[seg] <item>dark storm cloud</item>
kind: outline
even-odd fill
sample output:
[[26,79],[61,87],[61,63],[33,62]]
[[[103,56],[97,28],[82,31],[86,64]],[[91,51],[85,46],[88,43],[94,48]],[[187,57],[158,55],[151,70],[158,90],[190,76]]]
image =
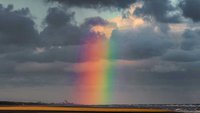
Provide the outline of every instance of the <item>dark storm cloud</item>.
[[45,22],[47,26],[44,29],[40,34],[40,36],[43,42],[43,44],[48,45],[66,45],[79,44],[80,42],[81,36],[81,32],[79,27],[75,25],[72,24],[72,23],[74,16],[74,12],[71,12],[65,11],[59,8],[50,8],[48,11],[48,13],[44,21]]
[[77,77],[76,73],[71,70],[72,69],[72,65],[71,63],[57,62],[50,62],[46,63],[46,62],[39,63],[30,61],[23,62],[18,62],[10,60],[6,60],[2,61],[1,59],[0,64],[0,86],[5,86],[3,87],[10,86],[18,87],[23,86],[38,86],[53,85],[51,84],[58,85],[71,85],[75,83],[75,78]]
[[158,25],[158,29],[161,30],[159,31],[167,35],[168,31],[169,33],[170,28],[168,24],[163,23],[159,23]]
[[170,61],[181,62],[188,62],[199,61],[200,59],[200,50],[192,50],[188,51],[176,49],[177,50],[172,50],[165,54],[163,58],[166,60]]
[[[116,72],[115,73],[115,78],[113,78],[113,84],[115,84],[115,88],[122,92],[128,92],[125,94],[121,96],[125,97],[127,96],[130,98],[126,100],[130,100],[133,95],[140,95],[142,96],[137,96],[134,98],[140,98],[145,100],[136,101],[138,100],[133,98],[132,102],[141,103],[139,102],[146,103],[155,103],[173,103],[196,102],[195,98],[193,101],[192,97],[198,97],[198,94],[197,94],[193,92],[199,91],[198,85],[199,83],[200,78],[198,73],[200,72],[197,68],[199,68],[199,63],[194,64],[169,62],[164,62],[158,59],[155,59],[154,63],[152,63],[152,59],[147,61],[142,64],[141,63],[137,64],[137,62],[134,62],[135,66],[131,65],[127,66],[122,66],[121,68],[117,68]],[[164,66],[165,70],[165,71],[156,70],[152,70],[153,67],[157,67],[157,65]],[[177,67],[170,71],[169,68],[171,68],[172,67]],[[186,99],[183,98],[188,98]]]
[[[80,25],[80,29],[82,29],[82,33],[84,34],[88,34],[86,33],[92,32],[90,29],[95,26],[99,26],[97,25],[104,26],[113,24],[104,19],[98,16],[94,17],[92,17],[86,18],[82,24]],[[93,33],[95,33],[94,31]]]
[[192,19],[194,22],[199,22],[200,20],[200,6],[199,8],[200,4],[200,1],[198,0],[182,0],[179,5],[182,10],[183,14],[184,17]]
[[97,33],[93,32],[90,30],[92,26],[99,25],[104,25],[102,26],[109,24],[109,22],[99,17],[96,17],[86,18],[84,22],[79,26],[73,23],[73,18],[74,14],[75,13],[66,11],[66,12],[59,8],[50,8],[44,22],[45,22],[46,26],[44,29],[40,34],[41,42],[40,41],[41,46],[35,46],[31,48],[17,46],[2,46],[1,51],[2,49],[3,56],[0,58],[9,61],[14,61],[23,63],[26,62],[53,62],[57,61],[66,62],[81,62],[80,58],[80,54],[83,47],[86,42],[87,44],[87,40],[91,40],[91,38],[93,38],[92,40],[99,40],[99,38],[104,39],[105,39],[104,35]]
[[167,52],[164,56],[163,58],[166,60],[178,62],[190,62],[199,61],[200,59],[200,31],[199,29],[193,30],[186,29],[184,33],[182,35],[182,41],[180,43],[180,49],[178,48],[172,50]]
[[34,22],[30,17],[30,13],[28,8],[23,8],[19,10],[13,10],[13,6],[12,5],[8,5],[8,7],[4,8],[0,3],[0,45],[30,45],[37,44],[38,42],[38,34],[35,28],[34,27],[35,23]]
[[150,16],[150,18],[153,17],[156,21],[170,23],[176,23],[180,21],[180,16],[178,14],[172,15],[170,15],[171,12],[176,11],[176,8],[171,5],[171,1],[169,0],[143,0],[143,6],[141,8],[137,8],[136,11],[136,15],[137,15],[141,16],[145,18]]
[[35,72],[20,73],[16,72],[14,73],[9,73],[1,74],[1,80],[0,87],[5,86],[2,88],[9,87],[27,87],[50,86],[56,85],[61,86],[70,86],[74,84],[75,84],[76,80],[76,74],[72,72],[66,72],[62,71],[62,73],[57,71],[53,72],[49,70],[45,70],[48,72],[41,72],[33,73]]
[[146,28],[142,28],[137,31],[136,29],[135,31],[133,30],[134,29],[123,32],[125,31],[119,31],[117,30],[113,31],[111,39],[111,45],[113,48],[113,57],[115,57],[121,59],[144,59],[162,55],[164,53],[170,48],[174,45],[173,44],[170,39],[165,33],[165,35],[161,33],[155,32],[153,29],[155,28],[148,27]]
[[79,27],[69,24],[70,25],[65,25],[64,27],[64,25],[60,27],[47,26],[41,33],[40,36],[44,45],[47,46],[47,45],[50,46],[56,46],[71,45],[80,44],[81,42],[81,29],[80,31]]
[[50,8],[44,22],[45,22],[47,26],[44,29],[40,34],[40,36],[42,40],[44,45],[53,45],[57,46],[68,45],[74,45],[83,44],[87,39],[88,35],[93,35],[93,37],[99,37],[100,34],[98,33],[93,32],[90,30],[93,26],[98,25],[106,25],[110,23],[100,17],[94,17],[86,18],[82,24],[80,26],[76,25],[76,22],[74,22],[74,12],[64,11],[63,9],[59,8]]
[[[1,77],[0,84],[4,87],[8,86],[15,87],[34,86],[53,85],[69,85],[74,83],[73,81],[75,76],[74,72],[66,70],[65,68],[71,68],[61,63],[53,63],[58,61],[63,62],[78,62],[79,50],[82,49],[78,46],[68,46],[69,45],[80,43],[80,34],[78,31],[81,29],[77,26],[72,24],[74,13],[72,12],[64,12],[63,10],[59,10],[55,8],[50,8],[47,15],[45,19],[46,25],[47,25],[41,33],[39,34],[35,28],[34,29],[35,24],[31,17],[32,16],[28,8],[23,8],[19,10],[14,10],[12,4],[5,8],[0,4],[0,79]],[[47,38],[45,44],[43,39],[41,40],[39,38]],[[58,41],[59,43],[55,42],[57,44],[55,47],[54,41]],[[59,36],[63,36],[65,38],[59,38]],[[50,40],[52,36],[55,39]],[[66,44],[67,46],[62,47]],[[72,38],[79,38],[77,39]],[[61,43],[64,42],[64,44]]]
[[65,46],[61,47],[52,47],[40,48],[45,50],[42,52],[37,52],[37,49],[27,49],[23,51],[18,52],[14,52],[6,54],[5,54],[3,58],[7,60],[9,60],[19,62],[51,62],[59,61],[66,62],[79,62],[79,60],[78,58],[80,53],[81,47],[82,46]]
[[102,26],[110,24],[109,23],[109,22],[105,20],[100,17],[92,17],[90,18],[86,18],[83,24],[81,25],[84,26],[89,26],[102,25]]
[[3,74],[13,73],[14,71],[15,65],[16,67],[16,62],[10,61],[6,61],[1,59],[0,62],[0,78],[2,75]]
[[124,8],[128,8],[131,4],[136,2],[136,0],[47,0],[53,2],[58,2],[62,4],[66,5],[70,7],[78,7],[89,8],[93,8],[99,10],[97,9],[108,8],[115,8],[119,9]]
[[183,36],[183,39],[181,43],[181,48],[185,50],[187,50],[200,49],[200,30],[198,29],[194,30],[186,29],[182,36]]
[[4,45],[6,44],[2,45],[4,44],[0,45],[0,54],[8,53],[13,52],[20,51],[26,48],[26,46],[22,46],[12,45]]
[[[151,101],[156,103],[180,103],[197,102],[195,98],[194,100],[194,97],[198,97],[196,91],[199,91],[198,84],[198,80],[200,80],[199,74],[198,76],[199,71],[173,71],[175,72],[156,73],[149,72],[145,73],[139,73],[137,74],[141,76],[134,77],[138,80],[135,81],[138,81],[138,84],[142,84],[141,86],[147,90],[147,93],[157,92],[152,94],[147,94],[146,96],[150,95],[153,99]],[[139,81],[144,81],[143,83],[139,83]]]
[[82,24],[80,26],[82,38],[82,42],[83,44],[85,43],[89,43],[87,42],[91,43],[91,41],[95,41],[99,40],[103,41],[107,39],[106,38],[105,34],[104,34],[100,32],[95,32],[91,30],[92,27],[100,25],[101,26],[111,25],[111,23],[110,23],[106,20],[102,18],[97,16],[98,17],[94,17],[86,18]]
[[[200,78],[198,75],[199,71],[195,70],[195,71],[190,70],[186,70],[180,71],[181,70],[166,72],[155,72],[151,71],[135,72],[134,74],[130,75],[131,70],[126,70],[129,72],[124,72],[124,77],[125,75],[126,79],[123,79],[128,83],[126,84],[139,85],[143,85],[147,87],[149,86],[152,87],[158,87],[162,88],[163,87],[168,88],[172,88],[173,90],[173,86],[176,86],[180,88],[193,86],[195,89],[199,87],[195,86],[198,85],[198,81]],[[165,90],[167,89],[162,89]],[[138,76],[139,75],[141,76]]]
[[73,18],[75,13],[74,12],[70,12],[66,13],[66,12],[58,8],[49,8],[48,10],[48,14],[45,19],[45,21],[48,25],[53,26],[59,26],[57,27],[68,24],[69,23],[70,23]]

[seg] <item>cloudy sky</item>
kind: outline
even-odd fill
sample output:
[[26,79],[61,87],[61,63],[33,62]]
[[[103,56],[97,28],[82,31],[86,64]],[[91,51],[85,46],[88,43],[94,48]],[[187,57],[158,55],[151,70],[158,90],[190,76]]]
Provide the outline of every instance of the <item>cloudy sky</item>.
[[[98,64],[101,72],[104,67],[105,62],[110,63],[115,73],[112,76],[112,88],[109,92],[112,98],[107,104],[140,104],[195,103],[200,103],[200,22],[200,0],[115,0],[0,0],[0,100],[21,101],[63,102],[65,99],[75,103],[79,103],[79,96],[74,93],[87,94],[92,93],[92,90],[87,90],[87,87],[97,87],[90,84],[81,84],[80,79],[89,71],[94,73],[99,70],[91,65]],[[108,56],[105,51],[113,54]],[[78,89],[77,86],[81,87],[82,91]],[[113,45],[108,48],[107,45]],[[92,76],[100,76],[94,74]]]

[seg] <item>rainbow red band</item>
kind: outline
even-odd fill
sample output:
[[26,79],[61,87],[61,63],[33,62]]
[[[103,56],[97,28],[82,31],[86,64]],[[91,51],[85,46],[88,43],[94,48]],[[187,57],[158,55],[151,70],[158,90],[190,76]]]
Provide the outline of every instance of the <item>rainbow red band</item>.
[[[82,104],[108,104],[112,100],[111,95],[112,86],[113,64],[109,60],[105,60],[105,59],[109,59],[112,54],[110,51],[111,49],[110,43],[106,40],[89,40],[82,50],[81,51],[81,56],[80,60],[87,61],[86,65],[83,66],[85,67],[79,67],[81,68],[85,68],[80,70],[85,70],[84,72],[80,73],[80,76],[78,84],[79,85],[78,90],[76,93],[77,93],[79,99],[79,103]],[[77,92],[80,91],[82,92],[82,93]]]

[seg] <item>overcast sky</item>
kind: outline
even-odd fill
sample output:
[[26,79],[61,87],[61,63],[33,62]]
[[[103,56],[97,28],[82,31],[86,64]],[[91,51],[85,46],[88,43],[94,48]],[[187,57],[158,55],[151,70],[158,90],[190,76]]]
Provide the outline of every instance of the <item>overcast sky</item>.
[[[84,89],[77,92],[81,94],[89,94],[93,91],[85,89],[88,85],[79,83],[82,73],[87,73],[88,69],[93,72],[99,70],[89,66],[98,63],[107,62],[112,65],[112,69],[116,72],[112,77],[112,83],[114,87],[109,91],[112,96],[112,100],[105,104],[161,104],[176,103],[180,104],[189,103],[200,103],[200,50],[200,0],[116,0],[0,0],[0,100],[21,101],[63,102],[65,99],[75,103],[79,103],[79,98],[75,93],[78,85]],[[107,57],[100,52],[103,47],[99,47],[98,42],[112,44],[112,56]],[[90,49],[82,49],[88,47],[97,47],[101,50],[94,49],[94,54],[89,54]],[[90,59],[82,59],[80,54],[85,53]],[[96,87],[91,85],[90,87]]]

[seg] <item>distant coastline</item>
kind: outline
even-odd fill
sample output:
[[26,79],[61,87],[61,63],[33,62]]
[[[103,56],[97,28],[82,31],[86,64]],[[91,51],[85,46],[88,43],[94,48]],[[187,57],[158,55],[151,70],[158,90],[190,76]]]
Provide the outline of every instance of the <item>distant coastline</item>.
[[39,108],[44,109],[44,110],[48,108],[49,109],[53,109],[53,108],[57,109],[61,109],[68,110],[69,107],[69,110],[73,110],[76,109],[80,110],[84,109],[95,110],[107,109],[109,110],[110,108],[112,112],[112,109],[120,109],[122,110],[129,109],[134,111],[136,108],[136,110],[141,109],[139,110],[143,109],[147,110],[151,109],[156,110],[161,110],[168,111],[168,110],[181,112],[186,111],[200,111],[200,104],[120,104],[102,105],[85,105],[70,103],[62,102],[64,103],[53,103],[35,102],[25,102],[7,101],[0,101],[0,110],[5,108],[6,109],[14,107],[14,109],[17,109],[24,108],[28,110],[29,109],[31,110],[35,108]]

